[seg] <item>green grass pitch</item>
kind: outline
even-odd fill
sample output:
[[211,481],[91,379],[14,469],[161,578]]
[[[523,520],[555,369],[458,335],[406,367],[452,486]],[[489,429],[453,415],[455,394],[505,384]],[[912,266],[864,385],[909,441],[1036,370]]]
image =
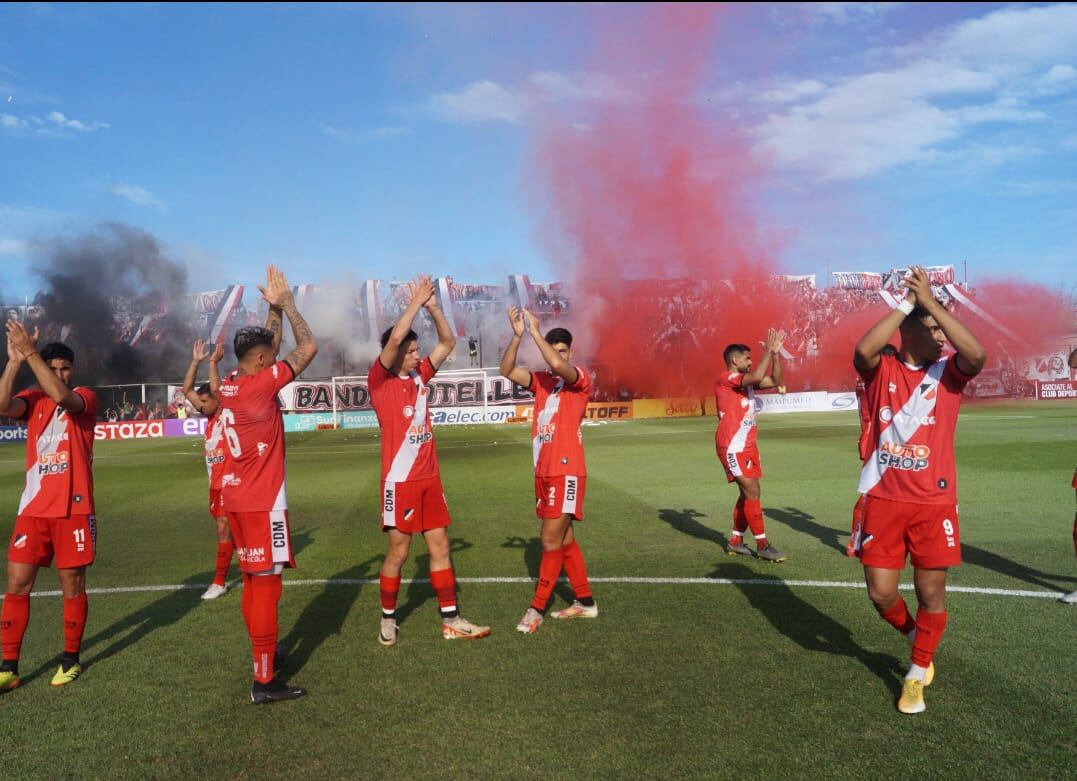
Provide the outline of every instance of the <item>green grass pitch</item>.
[[[452,644],[441,640],[434,596],[427,583],[403,586],[401,643],[387,650],[377,644],[378,586],[295,582],[376,578],[385,543],[378,529],[378,444],[375,432],[322,432],[288,436],[288,487],[299,570],[286,572],[280,630],[292,649],[282,674],[311,691],[303,700],[258,709],[247,702],[250,662],[237,589],[209,604],[198,599],[211,577],[215,546],[198,440],[108,443],[97,445],[98,558],[88,577],[91,589],[188,584],[191,588],[92,594],[80,681],[59,690],[48,685],[62,643],[61,599],[35,598],[22,659],[23,687],[0,698],[0,770],[3,778],[363,778],[673,778],[1063,778],[1077,768],[1077,608],[1046,598],[958,592],[949,597],[950,624],[936,659],[939,672],[922,716],[903,716],[893,707],[908,657],[905,642],[876,616],[863,589],[777,583],[721,584],[716,579],[860,582],[860,566],[842,555],[855,494],[857,421],[854,413],[761,417],[764,506],[771,540],[790,556],[784,565],[728,558],[723,551],[735,489],[727,485],[713,451],[713,420],[699,419],[619,423],[585,428],[589,473],[585,522],[577,527],[602,614],[596,621],[548,622],[532,637],[513,631],[532,594],[529,582],[462,583],[459,596],[465,616],[494,627],[490,639]],[[1077,562],[1070,542],[1077,407],[1062,404],[967,406],[959,424],[957,451],[965,565],[951,572],[951,585],[1057,593],[1077,589]],[[526,427],[441,428],[437,433],[459,578],[518,578],[536,575],[539,555]],[[8,540],[22,484],[22,447],[0,448],[0,536]],[[426,577],[422,543],[417,539],[404,576]],[[601,581],[629,577],[711,579],[692,584]],[[44,571],[37,589],[56,589],[55,572]],[[565,585],[555,595],[555,607],[571,597]]]

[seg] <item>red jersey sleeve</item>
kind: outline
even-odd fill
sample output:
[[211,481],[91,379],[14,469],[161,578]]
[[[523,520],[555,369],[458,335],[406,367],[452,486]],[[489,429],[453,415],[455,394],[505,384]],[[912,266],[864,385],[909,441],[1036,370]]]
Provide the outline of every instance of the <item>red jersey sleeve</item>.
[[744,375],[739,372],[728,372],[721,375],[717,382],[717,386],[735,389],[739,389],[743,383]]
[[379,357],[372,363],[368,373],[368,389],[372,391],[381,386],[392,377],[390,371],[383,366]]
[[97,395],[93,390],[84,387],[80,387],[73,390],[84,400],[84,410],[78,417],[94,420],[96,420],[99,410],[99,404]]
[[36,403],[42,399],[46,398],[46,394],[40,390],[32,389],[30,390],[25,390],[16,394],[14,398],[22,399],[26,405],[26,409],[23,415],[15,419],[28,420]]
[[973,377],[963,373],[957,364],[957,355],[955,354],[948,359],[946,368],[941,379],[941,383],[948,389],[958,393],[962,392],[965,387]]
[[430,358],[426,356],[420,363],[417,370],[420,377],[424,383],[428,383],[433,378],[437,372],[437,368],[433,364]]
[[587,392],[590,390],[591,384],[590,376],[585,368],[578,366],[574,366],[578,374],[577,380],[574,384],[566,386],[572,391]]

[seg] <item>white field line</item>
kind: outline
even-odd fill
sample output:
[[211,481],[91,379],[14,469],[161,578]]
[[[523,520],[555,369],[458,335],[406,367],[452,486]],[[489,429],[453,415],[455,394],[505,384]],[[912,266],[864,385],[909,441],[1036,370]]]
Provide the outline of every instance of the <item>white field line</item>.
[[[866,589],[864,582],[766,579],[732,579],[699,577],[675,578],[626,576],[622,577],[589,577],[590,582],[595,583],[684,586],[688,585],[788,587]],[[992,596],[1057,599],[1066,593],[1037,590],[1021,590],[947,585],[947,593],[979,594]],[[169,592],[206,589],[209,584],[187,584],[152,585],[86,589],[90,595],[154,592]],[[302,579],[284,580],[283,585],[287,587],[312,586],[363,586],[380,584],[377,578],[361,579]],[[463,584],[533,584],[535,579],[527,577],[460,577],[456,581]],[[62,591],[33,592],[34,597],[62,597]],[[401,584],[430,583],[428,578],[402,579]],[[900,589],[913,590],[913,584],[901,584]],[[560,582],[568,582],[562,577]]]

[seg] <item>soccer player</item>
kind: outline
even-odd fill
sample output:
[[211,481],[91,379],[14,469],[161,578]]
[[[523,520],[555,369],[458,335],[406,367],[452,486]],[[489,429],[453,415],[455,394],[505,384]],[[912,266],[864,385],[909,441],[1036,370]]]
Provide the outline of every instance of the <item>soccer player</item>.
[[756,543],[755,555],[764,561],[783,562],[787,557],[770,544],[765,533],[764,518],[760,500],[760,480],[763,476],[756,439],[757,435],[754,401],[754,389],[776,388],[783,385],[780,351],[786,334],[771,329],[764,345],[764,353],[758,365],[754,367],[749,346],[745,344],[729,344],[722,353],[728,371],[715,382],[715,393],[719,422],[716,432],[716,450],[729,482],[737,482],[739,497],[733,512],[733,531],[727,547],[729,555],[751,555],[752,551],[743,542],[744,532],[750,528]]
[[[226,579],[235,547],[229,529],[228,520],[221,503],[220,490],[225,458],[225,448],[217,414],[219,408],[214,393],[220,386],[219,363],[224,355],[223,344],[219,342],[211,355],[205,341],[200,339],[195,342],[192,352],[192,359],[183,382],[182,391],[187,400],[202,414],[208,418],[205,431],[205,457],[209,483],[209,511],[215,522],[218,541],[214,579],[201,598],[205,600],[214,600],[227,592]],[[282,312],[276,307],[270,307],[266,327],[274,336],[274,356],[278,355],[282,334]],[[199,366],[209,356],[210,381],[194,389]]]
[[[858,452],[862,463],[870,457],[873,451],[874,445],[872,434],[872,418],[866,399],[866,384],[862,377],[858,376],[855,386],[855,393],[858,404],[858,409],[860,421],[860,433],[858,443]],[[863,515],[866,499],[865,494],[860,494],[853,510],[850,540],[845,548],[846,557],[855,558],[859,535],[863,522]],[[883,349],[883,354],[892,356],[897,354],[896,348],[888,343]]]
[[234,349],[239,368],[221,383],[217,395],[219,425],[226,451],[224,472],[221,479],[221,502],[225,510],[243,578],[242,610],[252,645],[254,676],[250,696],[255,705],[303,696],[307,691],[276,679],[274,657],[278,636],[278,604],[282,591],[282,569],[296,566],[291,544],[285,480],[285,443],[282,419],[276,394],[310,364],[318,351],[313,333],[296,307],[288,282],[279,270],[270,265],[262,295],[268,303],[281,309],[291,325],[296,347],[284,360],[275,361],[274,332],[262,327],[241,328],[234,337]]
[[[447,640],[484,638],[490,634],[490,627],[474,625],[459,614],[448,532],[450,518],[440,477],[436,446],[428,408],[428,383],[453,350],[456,341],[446,317],[437,304],[434,284],[428,276],[419,276],[410,286],[410,302],[393,327],[381,334],[381,352],[368,371],[368,387],[381,432],[381,472],[382,530],[388,535],[388,551],[380,572],[380,595],[382,608],[379,641],[384,646],[396,645],[398,634],[396,608],[402,568],[407,559],[413,534],[422,533],[430,556],[430,576],[442,617],[442,637]],[[438,342],[427,358],[420,358],[417,334],[411,329],[417,314],[425,307],[435,325]]]
[[[520,633],[535,633],[542,623],[553,590],[563,567],[567,572],[576,598],[569,607],[551,614],[554,619],[595,618],[599,613],[588,581],[585,561],[574,534],[573,522],[582,520],[586,478],[586,466],[580,425],[586,411],[591,383],[588,371],[572,363],[572,334],[564,328],[553,328],[543,338],[537,317],[530,311],[512,307],[508,314],[513,333],[500,364],[501,375],[535,394],[535,402],[532,427],[532,439],[535,482],[536,515],[541,520],[540,537],[542,552],[538,581],[532,602],[516,628]],[[550,370],[532,373],[517,366],[517,354],[526,328]]]
[[[858,553],[864,569],[869,596],[881,617],[912,641],[911,664],[897,705],[902,713],[919,713],[926,709],[922,690],[934,680],[933,658],[946,625],[945,588],[948,568],[961,562],[954,452],[954,436],[963,387],[984,367],[986,352],[974,335],[933,297],[929,276],[921,266],[913,266],[902,284],[909,291],[903,302],[868,331],[855,348],[853,364],[866,383],[866,399],[873,423],[872,452],[862,467],[858,490],[867,497]],[[907,557],[911,560],[918,605],[914,619],[897,589]],[[898,356],[885,355],[883,350],[896,331],[900,333]],[[947,339],[957,354],[942,356]]]
[[[8,361],[0,378],[0,416],[26,420],[28,429],[25,486],[8,552],[7,589],[0,616],[0,645],[3,651],[0,666],[0,693],[19,687],[18,662],[30,611],[30,596],[40,567],[56,565],[63,596],[64,648],[59,666],[50,683],[56,687],[74,682],[82,672],[79,655],[87,618],[86,568],[94,562],[96,547],[96,526],[93,491],[92,456],[98,400],[94,390],[72,386],[75,359],[73,351],[63,343],[50,343],[37,351],[38,328],[30,335],[20,322],[6,322]],[[16,374],[24,363],[30,367],[40,388],[12,395]]]
[[[1077,590],[1063,596],[1061,601],[1067,604],[1077,604]],[[1068,360],[1068,364],[1071,369],[1077,369],[1077,348],[1070,353]],[[1073,528],[1073,538],[1075,553],[1077,556],[1077,513],[1075,513]],[[1077,469],[1076,468],[1071,485],[1075,490],[1075,496],[1077,496]]]

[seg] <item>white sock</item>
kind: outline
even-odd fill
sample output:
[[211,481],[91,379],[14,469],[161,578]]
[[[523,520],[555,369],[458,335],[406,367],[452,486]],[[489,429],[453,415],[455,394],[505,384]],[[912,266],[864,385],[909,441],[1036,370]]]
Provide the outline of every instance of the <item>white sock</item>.
[[906,680],[915,679],[922,682],[924,679],[928,668],[913,664],[909,670],[905,677]]

